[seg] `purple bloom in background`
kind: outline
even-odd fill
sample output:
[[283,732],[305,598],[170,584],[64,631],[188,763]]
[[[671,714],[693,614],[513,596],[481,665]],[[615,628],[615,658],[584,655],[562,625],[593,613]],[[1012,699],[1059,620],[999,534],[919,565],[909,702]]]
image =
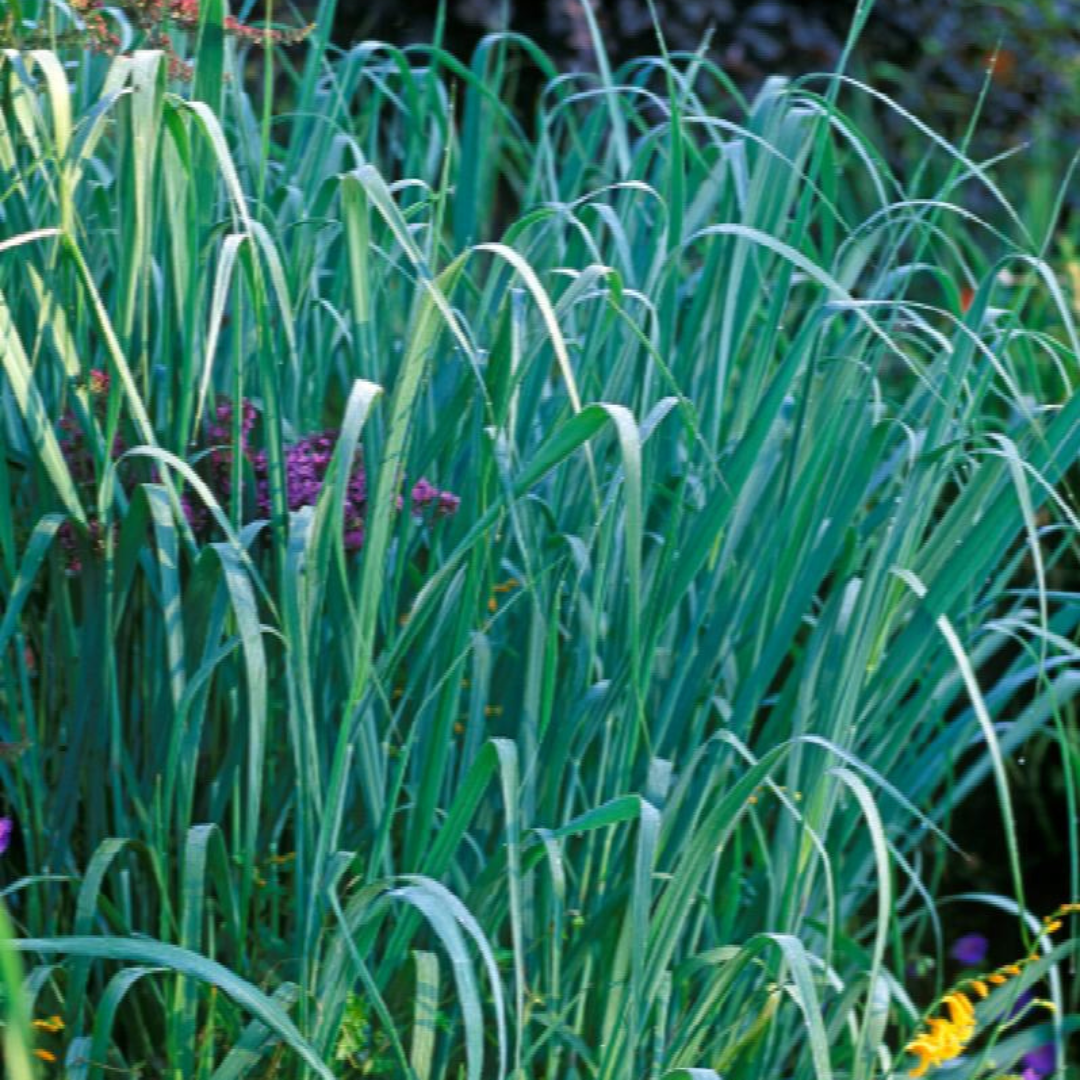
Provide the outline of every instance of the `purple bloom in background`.
[[1039,1080],[1052,1074],[1055,1068],[1056,1056],[1054,1044],[1049,1043],[1025,1054],[1022,1059],[1024,1070],[1021,1080]]
[[14,830],[14,822],[12,817],[4,816],[0,818],[0,855],[6,852],[10,844]]
[[[229,515],[237,499],[245,510],[253,504],[258,517],[268,519],[272,511],[271,478],[267,451],[254,449],[252,437],[259,416],[253,403],[243,398],[237,423],[233,401],[219,396],[211,408],[194,448],[200,452],[196,460],[201,474],[223,510]],[[289,512],[317,504],[326,482],[341,432],[336,428],[305,435],[284,449],[284,495]],[[342,533],[346,550],[353,553],[363,548],[368,504],[368,484],[361,451],[357,449],[348,467],[344,496]],[[60,445],[70,472],[77,484],[89,487],[96,477],[95,460],[78,419],[70,411],[60,419]],[[457,494],[439,489],[421,476],[411,488],[408,500],[412,514],[425,522],[455,514],[461,504]],[[85,552],[98,553],[104,550],[105,533],[95,518],[83,536],[67,521],[61,527],[59,536],[70,576],[81,572]],[[198,540],[205,540],[213,528],[213,519],[202,499],[186,493],[180,499],[183,513]],[[108,389],[107,373],[91,372],[98,398]],[[127,447],[118,433],[112,447],[112,458],[118,458]],[[0,824],[0,854],[7,845],[11,822],[5,834]],[[399,511],[406,506],[406,497],[397,493],[394,500]],[[240,477],[244,490],[233,492],[236,477]]]
[[[284,450],[285,496],[290,512],[316,504],[326,482],[340,434],[338,429],[328,429],[303,436]],[[209,450],[203,470],[210,487],[227,510],[233,498],[234,448],[231,441],[233,433],[233,404],[226,398],[219,398],[204,429],[203,446]],[[261,518],[270,518],[272,507],[270,470],[266,451],[253,449],[250,438],[257,418],[254,406],[245,399],[242,404],[239,453],[244,457],[244,475],[252,480],[255,511]],[[361,452],[357,450],[350,464],[345,488],[342,525],[345,548],[351,553],[360,550],[364,544],[368,497],[367,479]],[[438,518],[455,514],[461,501],[457,495],[437,488],[424,478],[418,478],[410,493],[411,509],[414,515]],[[183,511],[197,536],[204,537],[212,526],[210,517],[196,500],[183,497]],[[399,494],[395,503],[400,510],[405,506],[405,499]]]
[[414,485],[411,496],[414,506],[418,509],[437,499],[439,493],[430,482],[422,478]]
[[986,937],[977,933],[973,933],[962,936],[955,941],[950,951],[950,956],[965,966],[973,967],[982,964],[987,955],[989,943]]
[[460,498],[452,493],[440,491],[423,477],[417,481],[412,490],[411,497],[414,512],[421,512],[429,507],[433,507],[437,516],[443,516],[455,513],[460,505]]

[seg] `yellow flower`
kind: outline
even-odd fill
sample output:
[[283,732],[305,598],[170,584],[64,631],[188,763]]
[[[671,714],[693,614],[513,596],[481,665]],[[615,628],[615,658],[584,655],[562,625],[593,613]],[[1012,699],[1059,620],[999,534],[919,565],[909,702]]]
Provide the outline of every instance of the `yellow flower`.
[[914,1078],[923,1076],[926,1072],[930,1065],[936,1065],[940,1063],[938,1059],[938,1051],[936,1045],[926,1038],[919,1038],[905,1046],[905,1051],[919,1057],[919,1063],[915,1068],[909,1071],[909,1075]]
[[941,1018],[931,1018],[928,1022],[931,1037],[936,1041],[946,1059],[958,1056],[963,1049],[959,1031],[951,1021]]
[[950,1022],[958,1039],[962,1042],[966,1042],[973,1036],[975,1028],[975,1017],[973,1005],[968,997],[960,992],[955,992],[948,995],[943,999],[943,1004],[949,1010]]
[[967,995],[959,991],[955,991],[943,997],[941,1005],[948,1011],[949,1017],[929,1017],[926,1023],[926,1030],[921,1032],[905,1047],[905,1051],[917,1057],[919,1063],[908,1073],[913,1078],[922,1077],[930,1066],[938,1066],[961,1055],[976,1032],[974,1007]]
[[949,1010],[954,1023],[958,1023],[958,1017],[962,1017],[964,1021],[968,1021],[974,1017],[974,1008],[969,998],[962,992],[956,991],[949,994],[943,999],[943,1003]]
[[49,1064],[53,1064],[57,1062],[57,1058],[55,1054],[50,1051],[43,1049],[36,1049],[32,1052],[38,1059]]

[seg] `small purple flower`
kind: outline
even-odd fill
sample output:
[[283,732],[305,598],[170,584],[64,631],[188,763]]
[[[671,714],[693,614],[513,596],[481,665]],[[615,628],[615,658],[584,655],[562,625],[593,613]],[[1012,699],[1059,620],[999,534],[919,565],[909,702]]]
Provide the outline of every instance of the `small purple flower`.
[[456,513],[460,505],[460,497],[449,492],[440,492],[438,499],[437,509],[438,515],[450,515]]
[[425,478],[421,478],[414,486],[412,492],[412,500],[417,506],[422,506],[437,497],[437,490]]
[[989,943],[986,937],[977,933],[971,933],[963,936],[955,941],[950,952],[950,956],[965,966],[974,967],[982,964],[986,957],[988,952]]
[[14,822],[12,817],[4,816],[0,818],[0,855],[4,854],[10,845],[14,830]]
[[1023,1056],[1022,1061],[1024,1068],[1022,1076],[1023,1080],[1039,1080],[1052,1074],[1055,1068],[1056,1060],[1055,1044],[1049,1043],[1041,1046]]
[[447,516],[456,512],[460,504],[459,497],[449,492],[444,492],[437,489],[425,478],[420,478],[412,488],[411,497],[414,514],[430,507],[434,508],[436,516]]

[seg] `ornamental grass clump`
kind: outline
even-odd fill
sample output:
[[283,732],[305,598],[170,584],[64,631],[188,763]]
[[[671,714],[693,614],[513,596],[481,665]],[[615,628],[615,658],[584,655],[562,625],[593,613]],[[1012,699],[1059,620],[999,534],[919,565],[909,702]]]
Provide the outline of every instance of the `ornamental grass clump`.
[[[26,1080],[36,1047],[72,1074],[303,1080],[392,1075],[413,1080],[675,1080],[691,1068],[697,1080],[884,1080],[920,1063],[899,1049],[926,1034],[923,1059],[994,1077],[1077,1026],[1071,913],[1041,956],[1000,989],[961,986],[926,1028],[912,996],[940,1002],[946,962],[938,899],[945,870],[961,863],[948,827],[970,793],[990,787],[999,812],[982,825],[1008,875],[1008,894],[952,900],[1005,910],[993,948],[1027,955],[1024,854],[1012,800],[1031,738],[1049,739],[1072,762],[1078,701],[1075,464],[1080,456],[1080,344],[1069,281],[1052,238],[1031,226],[1055,214],[1004,200],[995,170],[902,113],[922,156],[896,171],[853,117],[892,104],[844,73],[768,83],[746,100],[705,54],[647,56],[618,69],[561,73],[533,43],[509,33],[486,38],[466,64],[438,46],[329,48],[330,0],[298,54],[267,50],[262,94],[248,92],[249,41],[226,33],[224,6],[203,0],[192,80],[177,80],[163,52],[0,51],[0,508],[0,693],[0,806],[19,828],[0,864],[0,891],[17,927],[0,967],[14,1009],[5,1066]],[[996,997],[1038,982],[1058,1008],[1048,1024],[1006,1030],[994,1044]],[[61,7],[19,0],[20,33],[67,26]],[[1070,772],[1063,835],[1080,880]]]

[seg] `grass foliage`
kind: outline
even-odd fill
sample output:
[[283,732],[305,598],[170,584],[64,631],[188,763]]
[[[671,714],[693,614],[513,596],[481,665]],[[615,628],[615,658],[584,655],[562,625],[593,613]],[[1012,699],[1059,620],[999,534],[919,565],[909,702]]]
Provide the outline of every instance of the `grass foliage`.
[[[1001,847],[1025,902],[1005,762],[1034,732],[1073,730],[1079,605],[1068,584],[1077,523],[1067,473],[1080,452],[1077,339],[1072,303],[991,172],[908,116],[934,167],[897,176],[849,118],[845,102],[894,107],[843,76],[770,83],[745,103],[702,54],[643,59],[601,76],[560,74],[526,39],[489,37],[466,66],[440,49],[363,44],[333,55],[321,22],[298,70],[279,56],[287,111],[248,94],[219,0],[205,0],[192,86],[171,85],[159,53],[64,61],[48,50],[0,57],[0,506],[0,719],[2,787],[22,838],[6,862],[26,869],[3,889],[28,967],[26,1007],[66,1022],[52,1047],[72,1077],[140,1075],[226,1080],[247,1076],[582,1077],[867,1078],[892,1074],[925,1005],[904,991],[908,959],[943,950],[935,904],[953,808],[982,781],[998,785]],[[213,501],[191,450],[217,395],[253,400],[274,489],[270,521]],[[284,496],[284,448],[327,425],[343,429],[335,466],[317,505],[289,513]],[[363,552],[346,554],[339,524],[348,460],[362,446],[371,491]],[[463,497],[456,516],[427,522],[397,509],[403,477],[423,476]],[[95,457],[92,483],[72,475],[56,425],[68,409]],[[523,119],[506,105],[523,69],[544,80],[535,112]],[[210,503],[215,535],[200,543],[180,509],[180,497]],[[964,209],[973,189],[1000,201],[993,222]],[[91,369],[110,373],[106,403],[94,404]],[[68,574],[64,532],[76,537],[83,569]],[[997,1068],[1031,1046],[1001,1043]]]

